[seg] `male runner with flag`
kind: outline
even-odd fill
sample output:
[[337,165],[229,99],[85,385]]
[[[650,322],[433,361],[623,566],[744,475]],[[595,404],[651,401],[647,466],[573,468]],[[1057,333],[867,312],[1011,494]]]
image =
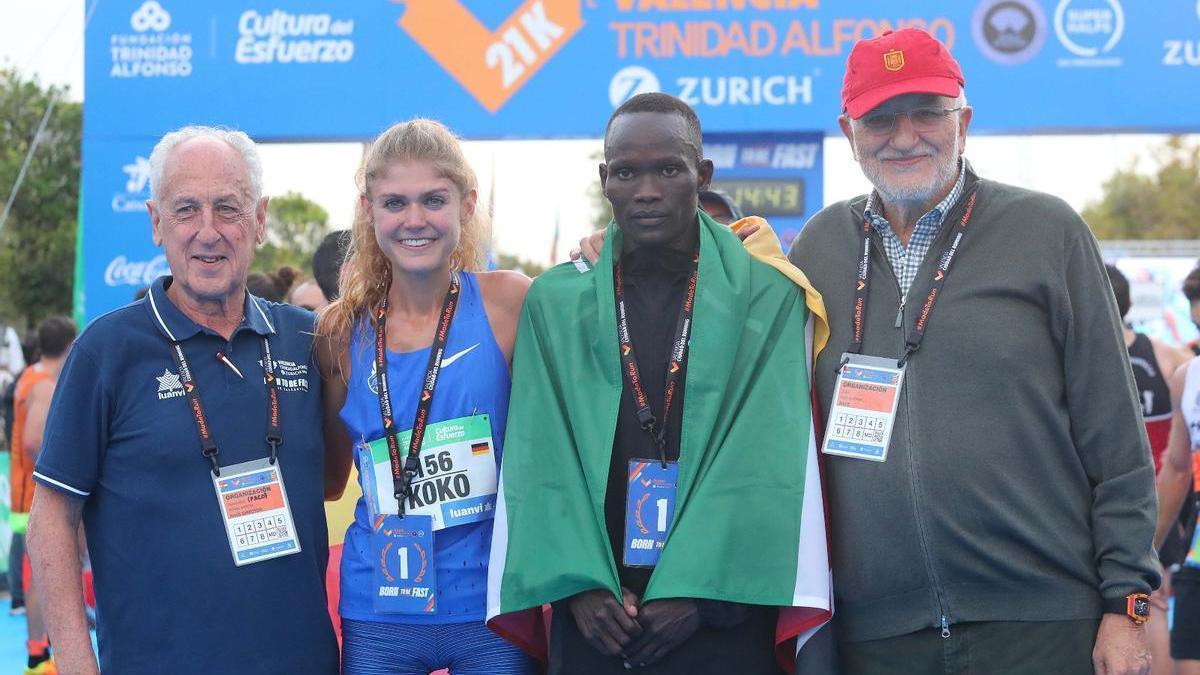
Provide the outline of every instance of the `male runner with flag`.
[[[744,248],[733,233],[698,210],[698,197],[712,178],[712,162],[702,158],[700,123],[691,107],[665,94],[643,94],[620,106],[609,121],[600,179],[615,214],[597,267],[559,265],[535,281],[523,309],[513,360],[513,388],[490,563],[488,613],[491,627],[517,642],[530,640],[540,606],[551,602],[550,673],[621,673],[633,666],[646,673],[777,673],[774,645],[786,642],[784,662],[793,659],[789,638],[818,626],[830,616],[830,590],[824,516],[809,399],[809,356],[826,334],[820,297],[783,258],[776,239],[763,222]],[[777,632],[777,607],[789,608]]]

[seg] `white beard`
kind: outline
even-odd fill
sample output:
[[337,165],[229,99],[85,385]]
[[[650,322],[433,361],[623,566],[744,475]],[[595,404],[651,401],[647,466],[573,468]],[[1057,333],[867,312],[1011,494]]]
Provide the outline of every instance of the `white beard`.
[[[952,185],[958,177],[960,152],[961,147],[958,135],[956,133],[953,145],[946,161],[937,166],[928,183],[923,185],[889,185],[883,173],[881,160],[859,161],[864,174],[876,189],[884,202],[890,204],[906,202],[923,204],[938,196],[948,185]],[[860,157],[864,154],[856,148],[855,154]]]

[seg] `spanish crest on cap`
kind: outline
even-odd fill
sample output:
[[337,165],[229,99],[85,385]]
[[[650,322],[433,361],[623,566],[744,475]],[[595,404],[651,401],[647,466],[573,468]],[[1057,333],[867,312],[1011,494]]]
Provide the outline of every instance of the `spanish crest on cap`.
[[884,65],[885,68],[890,71],[900,71],[905,65],[904,55],[902,50],[892,50],[887,52],[883,55]]

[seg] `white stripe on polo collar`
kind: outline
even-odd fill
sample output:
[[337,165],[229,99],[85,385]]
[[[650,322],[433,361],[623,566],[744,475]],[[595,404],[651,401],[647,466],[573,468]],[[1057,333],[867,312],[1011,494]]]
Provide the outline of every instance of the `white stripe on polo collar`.
[[252,302],[262,318],[267,325],[269,331],[273,333],[276,332],[272,325],[266,314],[262,309],[258,302],[252,296],[251,299]]
[[[151,305],[156,318],[163,330],[172,341],[178,341],[163,319],[158,309],[153,287],[148,294]],[[252,296],[250,300],[266,324],[270,332],[275,333],[273,325],[257,301]]]
[[178,341],[166,324],[161,315],[157,307],[155,299],[154,287],[151,287],[150,291],[148,294],[153,311],[157,320],[164,331],[173,342],[178,342]]

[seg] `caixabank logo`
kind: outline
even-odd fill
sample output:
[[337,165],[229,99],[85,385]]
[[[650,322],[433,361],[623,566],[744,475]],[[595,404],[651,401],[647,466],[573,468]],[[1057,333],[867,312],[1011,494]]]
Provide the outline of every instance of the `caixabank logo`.
[[541,69],[583,26],[581,0],[525,0],[496,29],[490,29],[459,0],[391,0],[405,7],[398,25],[488,111],[494,114]]

